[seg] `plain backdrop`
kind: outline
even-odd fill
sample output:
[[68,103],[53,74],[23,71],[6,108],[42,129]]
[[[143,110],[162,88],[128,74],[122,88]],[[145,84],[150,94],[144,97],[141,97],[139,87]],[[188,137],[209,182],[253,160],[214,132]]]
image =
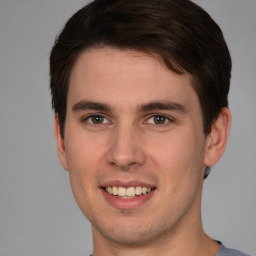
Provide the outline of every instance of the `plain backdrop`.
[[[71,15],[87,2],[79,0],[0,0],[0,256],[87,256],[92,250],[92,242],[90,225],[80,211],[73,198],[69,183],[68,172],[63,170],[58,160],[53,132],[53,118],[49,89],[49,53],[57,34]],[[239,249],[253,255],[256,251],[256,142],[256,86],[255,82],[256,70],[255,66],[256,58],[256,0],[197,0],[196,2],[208,11],[222,29],[230,49],[233,60],[233,67],[230,98],[230,107],[233,114],[233,120],[229,143],[226,151],[220,162],[212,170],[211,174],[205,182],[202,208],[204,228],[209,235],[223,242],[228,246]]]

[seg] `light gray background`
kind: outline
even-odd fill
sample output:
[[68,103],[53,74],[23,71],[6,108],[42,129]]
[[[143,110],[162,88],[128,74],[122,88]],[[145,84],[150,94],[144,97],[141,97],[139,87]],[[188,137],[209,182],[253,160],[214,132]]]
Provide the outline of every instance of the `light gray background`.
[[[53,132],[53,116],[50,105],[48,66],[48,56],[56,35],[70,15],[87,2],[79,0],[0,0],[0,193],[0,256],[86,256],[92,249],[92,244],[90,226],[75,203],[69,186],[68,173],[61,168],[57,156]],[[224,33],[233,58],[233,74],[230,97],[230,107],[233,113],[233,121],[229,144],[223,158],[213,169],[211,174],[205,182],[202,211],[205,230],[213,237],[222,241],[228,246],[237,248],[253,255],[256,251],[256,182],[256,116],[255,112],[256,106],[255,66],[256,56],[256,0],[197,0],[197,2],[208,11],[221,27]]]

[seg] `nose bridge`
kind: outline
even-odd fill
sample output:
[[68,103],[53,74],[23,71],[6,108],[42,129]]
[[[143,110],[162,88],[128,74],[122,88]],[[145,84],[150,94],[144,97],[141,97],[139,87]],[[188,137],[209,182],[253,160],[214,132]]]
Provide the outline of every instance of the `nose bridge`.
[[141,143],[141,136],[140,131],[138,127],[132,123],[124,122],[125,123],[120,123],[113,129],[111,139],[110,146],[108,154],[108,161],[113,165],[115,165],[122,169],[128,169],[135,166],[144,164],[146,157]]

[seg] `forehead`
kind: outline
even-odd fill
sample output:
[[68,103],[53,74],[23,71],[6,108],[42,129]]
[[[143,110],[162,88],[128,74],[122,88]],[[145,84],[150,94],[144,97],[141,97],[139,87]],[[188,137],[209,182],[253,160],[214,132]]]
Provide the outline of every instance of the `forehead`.
[[70,86],[68,96],[68,103],[80,100],[86,97],[87,99],[100,101],[109,103],[122,105],[141,104],[151,101],[161,100],[164,101],[171,99],[182,103],[187,101],[192,97],[194,101],[197,97],[192,86],[190,74],[186,73],[182,75],[176,74],[168,69],[159,59],[150,55],[132,50],[121,50],[110,48],[91,48],[81,53],[78,57],[71,72],[70,81]]

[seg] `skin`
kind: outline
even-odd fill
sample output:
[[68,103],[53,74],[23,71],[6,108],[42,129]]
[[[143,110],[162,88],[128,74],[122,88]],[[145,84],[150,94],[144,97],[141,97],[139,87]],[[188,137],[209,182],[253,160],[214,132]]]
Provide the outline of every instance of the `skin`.
[[[204,233],[201,222],[201,197],[205,167],[214,165],[224,152],[230,127],[231,115],[228,109],[224,108],[213,125],[211,133],[206,136],[203,132],[202,116],[198,98],[191,84],[191,78],[189,74],[180,75],[174,74],[155,58],[142,53],[130,50],[122,51],[112,48],[88,49],[80,54],[72,70],[67,102],[67,112],[64,139],[60,134],[58,116],[55,117],[55,132],[59,157],[64,168],[69,171],[71,184],[74,196],[81,210],[91,223],[94,243],[94,256],[127,255],[215,255],[220,246]],[[155,188],[149,199],[133,207],[115,207],[107,200],[101,187],[105,182],[144,182]]]

